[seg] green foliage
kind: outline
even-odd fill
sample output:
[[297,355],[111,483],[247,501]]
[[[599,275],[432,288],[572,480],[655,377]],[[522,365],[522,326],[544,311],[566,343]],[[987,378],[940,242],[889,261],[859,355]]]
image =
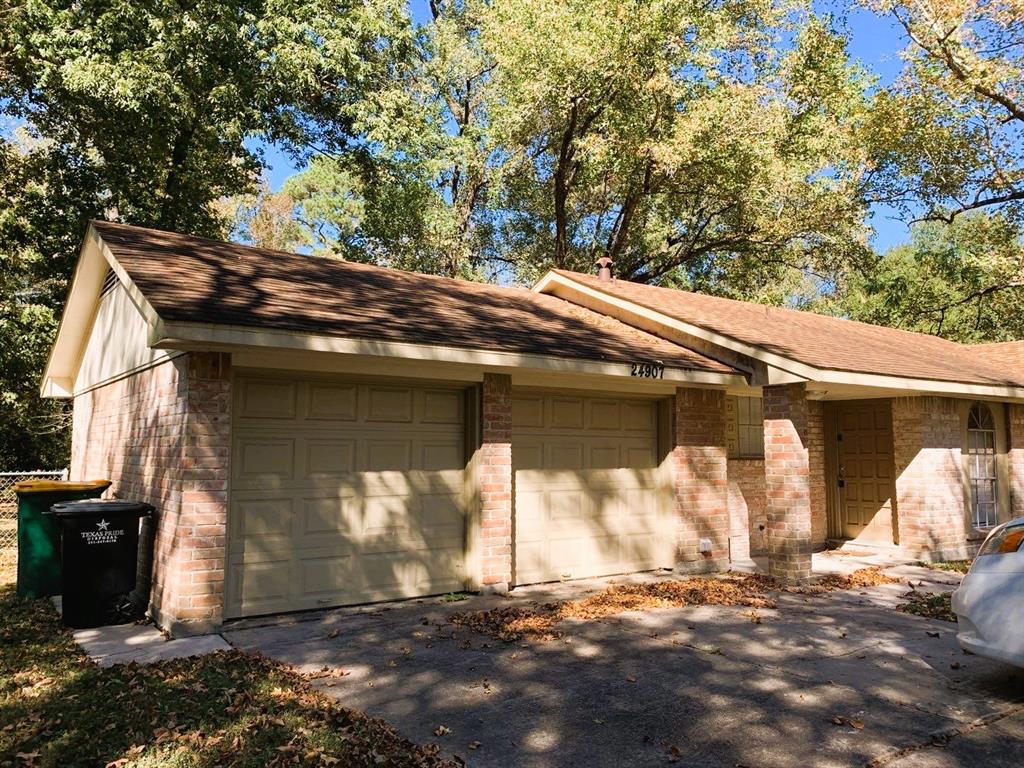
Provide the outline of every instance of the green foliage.
[[403,0],[229,0],[80,3],[53,1],[0,4],[0,107],[17,129],[0,138],[0,265],[3,269],[0,302],[0,467],[22,469],[67,463],[67,434],[55,428],[65,408],[37,399],[36,388],[87,220],[103,218],[203,235],[223,236],[231,225],[218,199],[253,197],[262,161],[249,139],[275,141],[298,156],[311,150],[348,154],[368,142],[371,120],[390,89],[398,88],[414,39]]
[[853,273],[839,304],[840,310],[854,319],[938,335],[962,342],[991,342],[1024,338],[1024,243],[1019,229],[1003,217],[978,214],[956,217],[952,226],[939,222],[924,222],[914,227],[912,243],[892,249],[867,273]]
[[870,198],[889,202],[907,215],[947,222],[969,210],[997,211],[1018,225],[1024,222],[1024,70],[1024,0],[1003,0],[994,3],[975,0],[860,0],[861,4],[893,17],[903,29],[909,42],[903,54],[907,65],[896,83],[880,95],[864,139],[873,158]]

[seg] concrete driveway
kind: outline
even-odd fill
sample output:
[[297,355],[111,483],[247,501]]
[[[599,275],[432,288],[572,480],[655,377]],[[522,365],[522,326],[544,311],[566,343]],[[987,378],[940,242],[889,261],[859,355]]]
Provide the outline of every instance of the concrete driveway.
[[[461,756],[470,766],[607,766],[666,765],[734,767],[887,766],[894,768],[946,768],[950,766],[1018,766],[1024,764],[1024,673],[961,652],[955,641],[955,625],[906,615],[893,609],[908,588],[899,584],[816,596],[780,594],[776,610],[704,606],[630,613],[599,621],[564,623],[564,639],[506,644],[447,623],[453,612],[574,597],[608,586],[606,579],[517,592],[512,598],[476,597],[457,603],[423,600],[238,625],[224,635],[242,650],[259,651],[309,672],[327,669],[314,683],[345,705],[385,719],[413,741],[438,743],[445,754]],[[905,565],[892,571],[932,590],[952,590],[958,577]],[[836,557],[844,570],[864,563]]]

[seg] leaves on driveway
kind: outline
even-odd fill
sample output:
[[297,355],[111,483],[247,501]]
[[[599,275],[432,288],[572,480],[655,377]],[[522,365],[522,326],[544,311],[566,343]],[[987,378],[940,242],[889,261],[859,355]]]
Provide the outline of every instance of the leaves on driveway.
[[[506,642],[517,642],[525,639],[545,641],[561,638],[563,632],[556,626],[565,619],[596,620],[624,612],[701,605],[746,606],[752,608],[773,608],[777,605],[770,593],[775,592],[814,595],[840,590],[859,589],[885,584],[901,583],[900,579],[889,576],[876,567],[858,569],[848,575],[829,574],[811,585],[802,587],[785,587],[772,577],[753,574],[728,574],[718,577],[698,577],[611,586],[601,592],[576,600],[530,607],[506,606],[486,610],[456,613],[448,618],[451,623]],[[754,623],[761,623],[761,616],[752,611],[748,614]]]
[[936,619],[956,623],[957,618],[951,607],[951,601],[952,593],[948,592],[933,594],[922,592],[913,589],[902,596],[903,602],[896,609],[902,612],[930,619]]
[[615,585],[595,594],[578,600],[547,604],[532,608],[508,606],[488,610],[453,614],[449,619],[452,623],[506,642],[515,642],[523,639],[550,640],[562,636],[556,624],[567,619],[596,620],[622,612],[710,604],[748,606],[754,608],[773,608],[776,604],[766,593],[762,584],[747,577],[733,575],[719,578],[702,577],[683,580],[669,580],[646,583]]

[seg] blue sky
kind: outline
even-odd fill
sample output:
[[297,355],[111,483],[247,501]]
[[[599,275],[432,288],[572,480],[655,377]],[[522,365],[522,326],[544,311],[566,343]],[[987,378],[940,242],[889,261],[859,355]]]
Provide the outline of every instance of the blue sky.
[[[843,13],[851,34],[850,54],[864,65],[866,69],[878,76],[882,85],[890,84],[901,70],[902,64],[899,55],[906,42],[904,35],[893,21],[862,9],[856,8]],[[899,220],[894,211],[884,206],[876,206],[872,211],[871,223],[875,229],[874,246],[882,252],[909,239],[909,232],[906,224]],[[279,189],[285,180],[298,170],[290,158],[275,147],[264,144],[263,149],[268,167],[267,176],[272,189]],[[423,0],[409,0],[414,21],[423,23],[429,20],[428,4]],[[815,6],[823,12],[839,7],[831,0],[816,0]]]

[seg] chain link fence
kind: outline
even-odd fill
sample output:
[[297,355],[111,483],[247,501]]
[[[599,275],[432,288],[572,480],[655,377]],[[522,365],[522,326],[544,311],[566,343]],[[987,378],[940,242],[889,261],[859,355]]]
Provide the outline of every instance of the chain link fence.
[[0,570],[12,569],[16,566],[17,556],[17,498],[14,490],[15,484],[25,480],[67,480],[68,470],[62,470],[19,472],[0,472]]

